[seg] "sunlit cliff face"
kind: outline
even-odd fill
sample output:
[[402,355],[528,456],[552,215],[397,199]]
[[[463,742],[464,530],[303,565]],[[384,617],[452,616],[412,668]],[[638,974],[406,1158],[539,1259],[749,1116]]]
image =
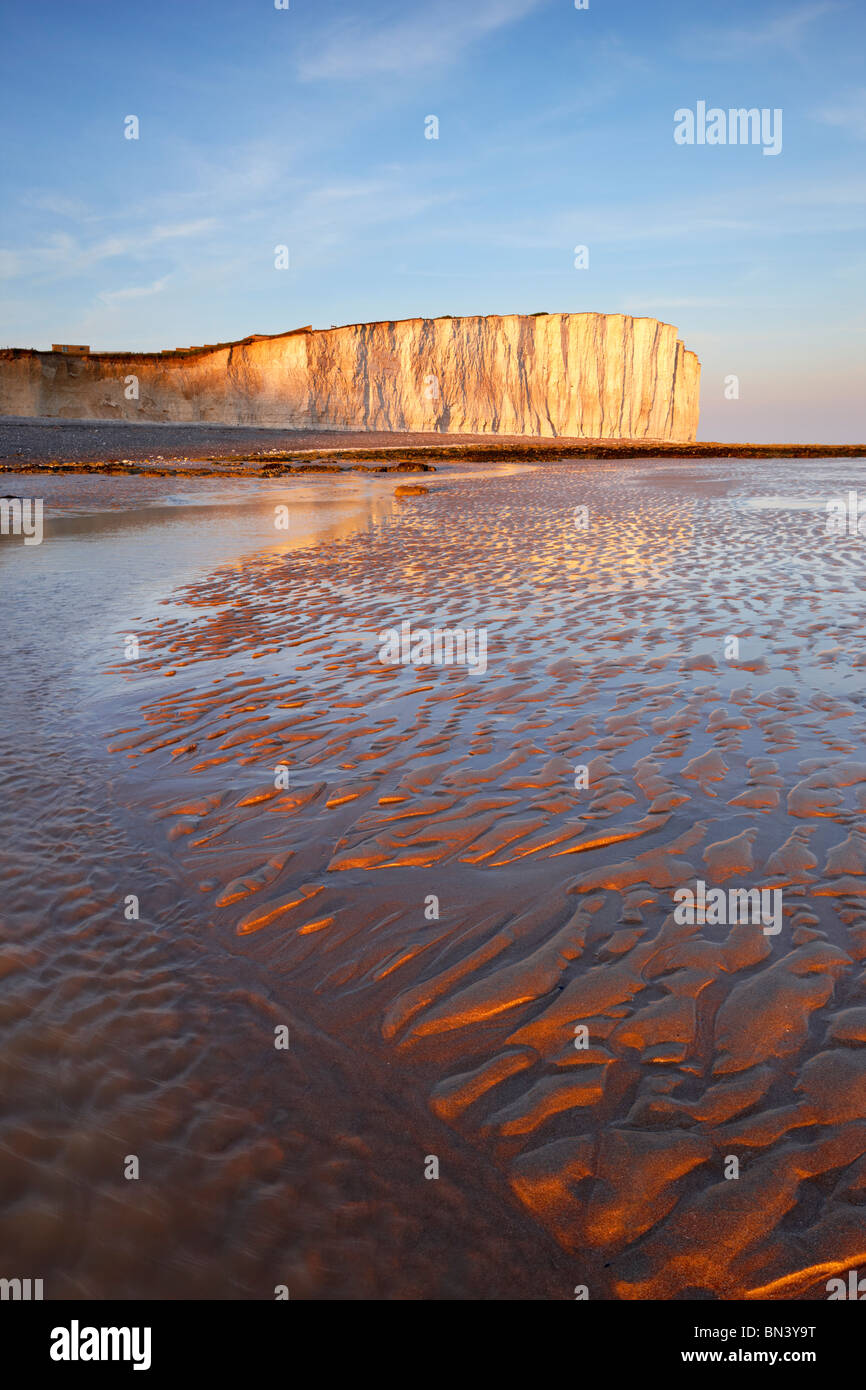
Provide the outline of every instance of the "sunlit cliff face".
[[[10,414],[277,425],[325,430],[374,430],[694,441],[698,423],[700,364],[678,339],[676,328],[653,319],[588,313],[404,320],[298,333],[191,353],[159,355],[104,354],[68,359],[61,354],[0,352],[0,413]],[[127,400],[121,385],[134,379],[136,396]]]

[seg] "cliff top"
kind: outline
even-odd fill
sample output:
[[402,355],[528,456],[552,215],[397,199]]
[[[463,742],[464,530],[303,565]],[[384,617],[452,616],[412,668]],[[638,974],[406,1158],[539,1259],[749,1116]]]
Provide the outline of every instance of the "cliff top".
[[513,314],[439,315],[432,318],[419,316],[395,320],[383,320],[349,323],[316,329],[309,325],[275,333],[264,334],[254,333],[240,339],[192,346],[158,350],[146,350],[56,351],[54,347],[50,349],[11,347],[0,349],[0,358],[9,358],[29,355],[70,357],[113,358],[166,358],[214,352],[302,334],[319,335],[361,328],[392,328],[402,324],[418,324],[442,322],[448,320],[459,322],[502,321],[506,319],[528,320],[543,317],[557,317],[566,318],[593,317],[629,319],[635,322],[650,321],[678,330],[675,326],[649,315],[632,315],[620,312],[610,313],[589,310],[561,311],[537,311],[525,314]]

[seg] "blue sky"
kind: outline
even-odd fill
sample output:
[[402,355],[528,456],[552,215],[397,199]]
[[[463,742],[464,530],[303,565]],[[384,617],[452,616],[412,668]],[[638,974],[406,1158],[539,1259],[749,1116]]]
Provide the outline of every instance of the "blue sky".
[[[287,11],[266,0],[152,0],[145,6],[94,1],[49,3],[4,7],[0,74],[0,347],[85,341],[97,349],[159,349],[316,325],[422,316],[593,310],[655,316],[673,324],[703,362],[701,438],[862,442],[865,428],[866,8],[860,0],[695,5],[692,0],[590,0],[586,11],[565,0],[291,0]],[[783,109],[783,151],[766,157],[759,146],[680,146],[673,140],[674,112],[703,100],[710,106]],[[274,267],[275,246],[289,246],[289,270]],[[124,139],[126,116],[139,117],[140,139]],[[589,247],[589,269],[574,269],[577,244]],[[439,140],[424,139],[428,115],[439,117]],[[724,399],[727,375],[739,378],[739,399]]]

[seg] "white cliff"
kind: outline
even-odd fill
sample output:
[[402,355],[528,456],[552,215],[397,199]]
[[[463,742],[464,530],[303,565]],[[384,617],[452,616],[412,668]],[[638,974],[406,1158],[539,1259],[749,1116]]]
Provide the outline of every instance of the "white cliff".
[[354,325],[319,331],[308,330],[197,349],[156,354],[103,353],[81,356],[16,349],[0,351],[0,414],[75,418],[218,422],[336,430],[419,431],[692,441],[698,424],[700,363],[678,340],[676,328],[653,319],[588,313],[408,320]]

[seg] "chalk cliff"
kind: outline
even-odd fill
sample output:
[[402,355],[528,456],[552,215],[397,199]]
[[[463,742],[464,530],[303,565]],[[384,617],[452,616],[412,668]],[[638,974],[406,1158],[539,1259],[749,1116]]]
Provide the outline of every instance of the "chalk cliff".
[[307,330],[213,346],[153,354],[98,353],[87,356],[16,349],[0,351],[0,415],[213,422],[343,430],[429,431],[691,441],[697,436],[700,364],[678,339],[676,328],[653,319],[591,313],[567,313],[407,320],[354,325],[318,331]]

